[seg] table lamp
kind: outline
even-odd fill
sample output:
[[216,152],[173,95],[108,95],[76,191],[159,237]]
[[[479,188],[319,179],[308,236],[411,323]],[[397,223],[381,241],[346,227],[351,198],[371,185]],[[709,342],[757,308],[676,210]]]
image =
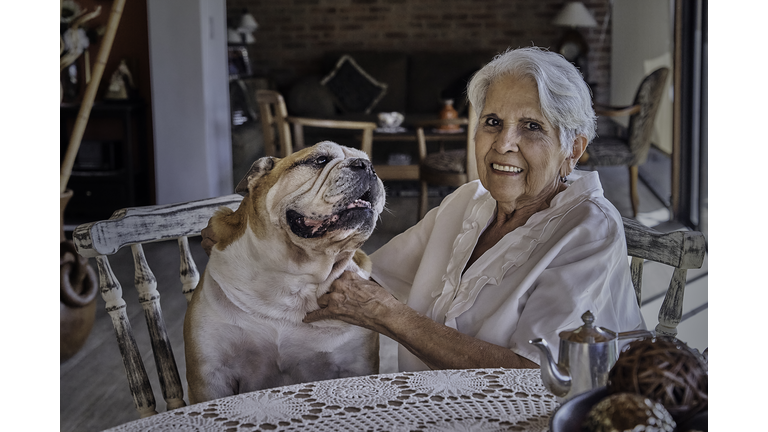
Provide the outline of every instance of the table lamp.
[[586,81],[587,75],[587,58],[588,46],[583,36],[577,29],[579,27],[593,27],[597,26],[597,22],[582,2],[567,2],[552,22],[553,25],[567,27],[568,29],[563,36],[556,51],[578,67]]
[[228,43],[233,44],[251,44],[255,42],[255,38],[253,33],[259,26],[253,15],[248,12],[247,9],[244,9],[237,28],[228,27]]

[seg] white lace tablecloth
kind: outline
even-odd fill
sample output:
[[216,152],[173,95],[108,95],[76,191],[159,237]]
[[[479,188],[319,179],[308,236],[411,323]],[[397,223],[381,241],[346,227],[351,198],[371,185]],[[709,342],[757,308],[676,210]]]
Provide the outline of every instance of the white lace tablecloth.
[[473,369],[386,374],[322,381],[263,390],[184,407],[116,427],[110,431],[259,431],[265,430],[294,431],[459,431],[491,431],[506,430],[547,431],[549,419],[559,405],[554,396],[543,386],[538,369]]

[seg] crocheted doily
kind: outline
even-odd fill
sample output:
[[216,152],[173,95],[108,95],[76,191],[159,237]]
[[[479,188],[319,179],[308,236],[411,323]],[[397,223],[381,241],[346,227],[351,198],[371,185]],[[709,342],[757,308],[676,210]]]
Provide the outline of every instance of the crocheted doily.
[[400,431],[444,431],[459,430],[486,431],[509,430],[548,431],[549,419],[559,404],[542,384],[539,369],[476,369],[471,370],[444,370],[376,375],[316,382],[263,390],[185,407],[116,427],[111,431],[207,431],[211,430],[252,431],[270,430],[293,431],[350,431],[373,430]]

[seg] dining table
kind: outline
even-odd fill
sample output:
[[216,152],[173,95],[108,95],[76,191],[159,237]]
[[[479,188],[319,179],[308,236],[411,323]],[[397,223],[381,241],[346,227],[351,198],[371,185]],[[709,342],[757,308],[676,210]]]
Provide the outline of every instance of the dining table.
[[544,431],[549,430],[549,421],[561,402],[544,387],[539,369],[493,369],[436,370],[390,373],[319,381],[254,391],[179,408],[108,429],[115,432],[142,431],[370,431],[499,431],[503,430]]

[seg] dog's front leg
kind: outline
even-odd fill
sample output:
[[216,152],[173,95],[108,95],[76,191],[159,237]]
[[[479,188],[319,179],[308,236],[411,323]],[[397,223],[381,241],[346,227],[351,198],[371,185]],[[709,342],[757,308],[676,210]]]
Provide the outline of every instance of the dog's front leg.
[[187,375],[190,403],[194,404],[237,394],[239,393],[239,382],[226,367],[220,367],[218,368],[202,368],[195,370],[188,370]]

